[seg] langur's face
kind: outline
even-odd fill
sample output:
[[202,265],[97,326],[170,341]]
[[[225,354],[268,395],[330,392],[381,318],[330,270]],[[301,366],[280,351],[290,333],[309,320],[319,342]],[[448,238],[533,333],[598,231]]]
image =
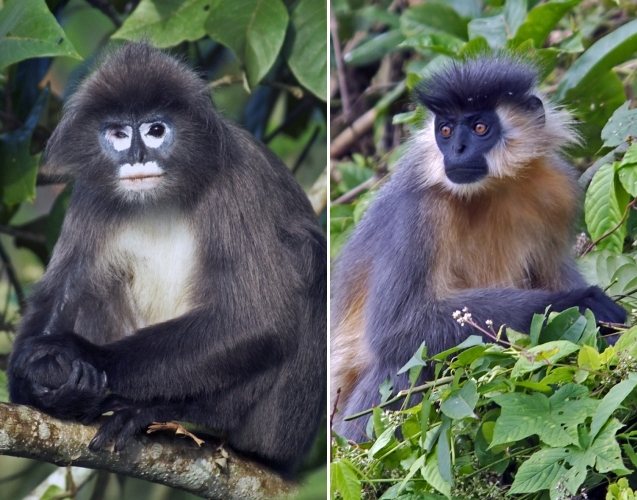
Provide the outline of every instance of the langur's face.
[[437,115],[435,119],[435,134],[437,144],[444,157],[445,174],[450,181],[455,184],[469,184],[479,182],[489,175],[489,167],[486,155],[498,142],[502,138],[501,125],[497,113],[492,109],[478,112],[442,115]]
[[166,176],[171,174],[167,171],[166,163],[174,144],[175,136],[175,128],[171,120],[164,116],[147,115],[140,118],[135,118],[107,120],[100,129],[100,141],[106,153],[116,165],[116,174],[117,190],[130,196],[150,194],[155,191],[162,189],[162,185],[166,183]]

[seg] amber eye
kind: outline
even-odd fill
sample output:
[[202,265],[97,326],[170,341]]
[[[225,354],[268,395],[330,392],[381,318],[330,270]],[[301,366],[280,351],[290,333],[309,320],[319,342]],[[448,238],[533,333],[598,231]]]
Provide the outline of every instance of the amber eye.
[[443,137],[449,137],[452,133],[452,128],[447,125],[443,125],[440,129],[440,133],[441,133]]
[[474,125],[474,130],[477,134],[481,135],[485,133],[486,133],[487,129],[488,129],[487,125],[486,125],[482,123],[476,123],[478,124]]

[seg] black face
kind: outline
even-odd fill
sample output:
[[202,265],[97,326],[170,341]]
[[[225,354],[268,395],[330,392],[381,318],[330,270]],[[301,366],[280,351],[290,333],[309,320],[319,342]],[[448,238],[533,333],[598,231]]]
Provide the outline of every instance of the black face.
[[108,121],[102,126],[101,135],[101,143],[107,154],[112,158],[118,166],[118,172],[119,186],[126,191],[148,191],[158,187],[162,184],[165,173],[166,160],[171,151],[174,140],[174,130],[171,122],[165,119],[149,118],[134,120],[118,120]]
[[488,174],[488,167],[485,155],[501,139],[501,124],[495,111],[482,111],[473,113],[446,116],[436,115],[435,120],[435,134],[437,144],[444,157],[445,173],[452,182],[458,184],[467,184],[477,182],[485,178]]

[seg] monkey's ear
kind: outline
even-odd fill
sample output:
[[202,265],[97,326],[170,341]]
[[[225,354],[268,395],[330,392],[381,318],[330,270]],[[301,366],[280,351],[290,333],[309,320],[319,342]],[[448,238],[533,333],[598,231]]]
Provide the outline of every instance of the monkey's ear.
[[544,125],[545,121],[545,116],[544,107],[542,101],[536,96],[530,96],[523,104],[525,110],[533,113],[537,113],[537,118],[538,122]]

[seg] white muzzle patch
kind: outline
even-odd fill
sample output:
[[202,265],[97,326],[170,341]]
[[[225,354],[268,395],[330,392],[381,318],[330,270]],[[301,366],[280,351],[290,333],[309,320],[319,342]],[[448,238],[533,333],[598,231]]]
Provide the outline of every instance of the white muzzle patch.
[[134,191],[140,191],[152,189],[158,186],[162,181],[165,171],[154,161],[144,163],[126,164],[121,165],[119,171],[119,178],[120,184],[124,189]]

